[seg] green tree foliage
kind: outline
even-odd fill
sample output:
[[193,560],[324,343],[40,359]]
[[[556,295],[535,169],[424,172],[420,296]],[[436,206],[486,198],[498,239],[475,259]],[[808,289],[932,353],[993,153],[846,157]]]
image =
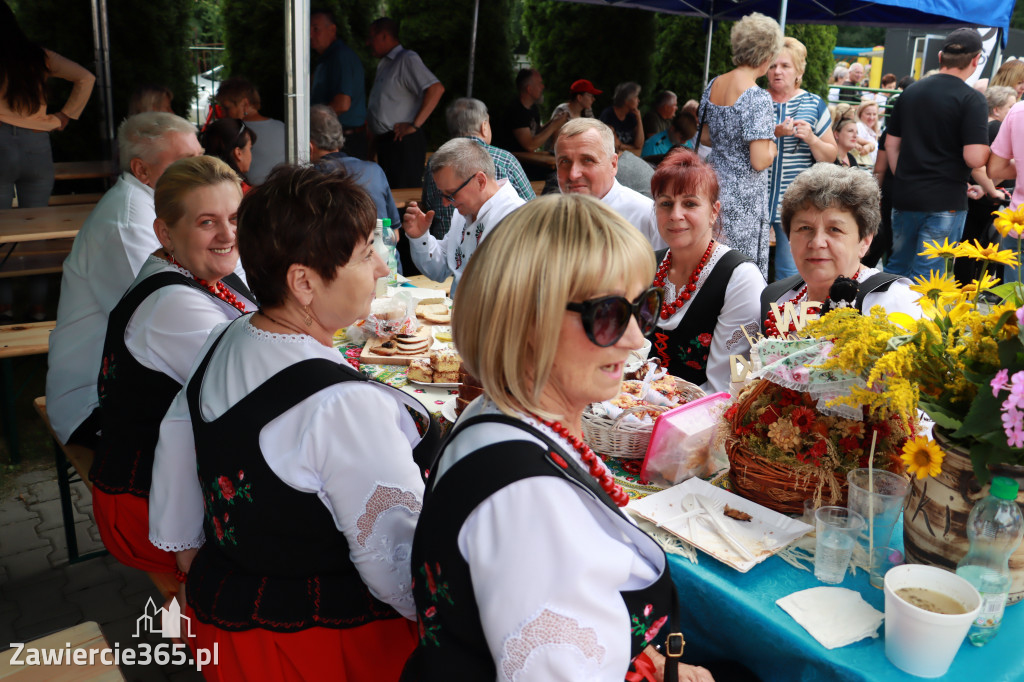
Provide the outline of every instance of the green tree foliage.
[[[243,75],[256,85],[261,95],[261,114],[283,120],[285,109],[285,71],[284,4],[279,0],[222,0],[227,75]],[[367,88],[372,81],[373,72],[368,51],[365,45],[369,24],[378,14],[380,0],[325,0],[313,3],[315,8],[327,8],[333,10],[337,21],[339,37],[357,52],[366,68]],[[318,54],[311,52],[310,72],[314,71]]]
[[[532,63],[542,74],[547,88],[542,109],[545,114],[568,98],[570,83],[581,78],[589,79],[604,92],[594,104],[595,114],[610,105],[615,85],[620,82],[634,81],[642,85],[641,100],[642,105],[654,94],[651,48],[655,40],[655,14],[647,11],[561,2],[553,0],[524,0],[523,25],[529,44],[529,55]],[[510,83],[506,100],[514,96],[514,85]]]
[[[427,67],[435,74],[445,87],[445,94],[427,123],[426,131],[431,144],[434,148],[449,139],[443,113],[449,102],[467,94],[469,60],[474,4],[474,0],[388,0],[390,16],[399,22],[399,38],[404,46],[418,53]],[[479,9],[472,96],[486,103],[493,117],[500,113],[510,96],[508,92],[513,78],[511,40],[509,25],[510,0],[480,0]]]
[[[170,87],[175,94],[173,105],[177,113],[186,114],[195,90],[190,78],[191,68],[187,48],[190,43],[189,26],[193,0],[148,0],[142,3],[131,0],[109,0],[110,64],[115,126],[126,116],[131,92],[143,83],[159,83]],[[17,17],[22,28],[30,38],[95,72],[90,3],[77,0],[32,0],[19,3]],[[109,151],[101,146],[100,95],[96,89],[81,119],[62,132],[53,134],[54,157],[58,160],[92,159],[109,156]],[[70,84],[51,78],[47,96],[49,101],[59,107],[70,92]]]
[[[707,45],[707,32],[708,22],[700,18],[663,14],[656,17],[657,37],[653,44],[655,48],[652,58],[657,90],[667,89],[676,92],[681,102],[691,99],[699,100],[703,90],[704,68]],[[721,22],[713,26],[709,79],[732,68],[729,34],[732,22]]]
[[837,31],[836,44],[845,47],[867,48],[884,45],[885,41],[886,28],[874,26],[843,25],[836,27]]

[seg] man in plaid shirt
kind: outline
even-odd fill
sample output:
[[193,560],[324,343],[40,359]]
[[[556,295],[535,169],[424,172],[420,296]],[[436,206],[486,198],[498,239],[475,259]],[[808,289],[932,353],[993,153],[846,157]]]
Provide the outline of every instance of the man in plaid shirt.
[[[491,145],[492,134],[487,106],[481,101],[473,98],[458,98],[446,110],[447,127],[452,138],[464,137],[474,139],[486,149],[494,161],[496,181],[507,177],[518,195],[525,201],[533,200],[536,195],[519,161],[510,152]],[[430,228],[431,234],[440,241],[448,232],[455,209],[451,205],[445,206],[434,180],[429,162],[424,174],[422,198],[419,205],[424,213],[433,210],[435,214]]]

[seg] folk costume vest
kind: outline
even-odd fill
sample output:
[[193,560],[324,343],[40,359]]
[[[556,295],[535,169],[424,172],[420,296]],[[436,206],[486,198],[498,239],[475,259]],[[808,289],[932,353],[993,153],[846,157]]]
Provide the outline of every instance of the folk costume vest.
[[[558,446],[543,433],[517,419],[501,415],[483,415],[460,421],[446,439],[475,424],[490,422],[512,425],[547,444],[546,449],[530,441],[507,441],[483,447],[455,463],[440,480],[428,482],[424,504],[414,538],[412,554],[413,592],[418,613],[419,644],[403,671],[402,680],[494,680],[497,672],[483,632],[469,567],[458,549],[459,530],[476,507],[496,492],[517,481],[538,476],[559,476],[577,485],[618,514],[622,514],[594,478],[567,457],[560,456]],[[659,633],[678,632],[676,595],[667,564],[661,576],[647,588],[619,593],[632,617],[631,658],[635,658]]]
[[[209,363],[223,336],[219,337],[198,366],[186,389],[195,439],[198,475],[204,500],[204,530],[206,541],[193,561],[187,580],[187,600],[200,620],[226,630],[237,631],[259,628],[280,632],[291,632],[313,627],[352,628],[375,621],[402,617],[390,606],[373,597],[350,559],[348,542],[317,495],[296,490],[282,481],[267,465],[258,441],[262,427],[320,390],[345,381],[370,381],[357,371],[326,359],[308,359],[281,370],[213,421],[206,421],[201,415],[200,392]],[[419,461],[433,457],[439,441],[436,422],[429,420],[429,427],[413,454]]]
[[[159,371],[147,368],[136,360],[125,344],[127,326],[138,308],[152,294],[165,286],[180,285],[189,286],[217,300],[216,296],[193,279],[177,272],[160,272],[146,278],[125,295],[110,313],[98,383],[100,421],[102,430],[90,476],[95,486],[109,494],[129,493],[147,500],[149,496],[155,448],[158,440],[160,422],[181,386],[176,380]],[[233,288],[251,299],[247,289],[236,276],[237,282],[228,282]],[[115,383],[117,391],[110,390]]]
[[[652,334],[652,350],[661,361],[662,367],[667,367],[669,374],[680,378],[699,386],[707,381],[707,367],[713,335],[725,301],[726,291],[733,272],[741,263],[753,261],[736,250],[730,249],[721,256],[707,276],[704,282],[694,294],[676,329],[666,331],[656,328]],[[662,263],[668,249],[662,249],[655,253],[657,263]]]
[[[779,302],[780,297],[790,291],[802,289],[804,281],[800,275],[794,275],[782,280],[775,281],[762,290],[760,298],[761,308],[760,316],[762,332],[765,332],[764,323],[770,309],[770,304],[774,302],[782,306]],[[879,272],[859,283],[855,307],[859,310],[863,310],[864,300],[868,294],[887,291],[893,282],[902,276],[885,272]]]

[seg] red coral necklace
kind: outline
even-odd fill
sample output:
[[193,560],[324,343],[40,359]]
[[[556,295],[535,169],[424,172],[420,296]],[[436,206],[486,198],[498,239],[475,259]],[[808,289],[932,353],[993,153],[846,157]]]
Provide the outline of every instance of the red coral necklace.
[[[661,319],[667,319],[680,309],[685,302],[689,300],[696,290],[699,277],[714,249],[716,240],[712,239],[685,286],[681,287],[675,301],[663,303],[660,314]],[[663,287],[672,264],[672,254],[670,249],[666,255],[656,274],[653,285],[657,287]]]
[[237,299],[237,297],[221,281],[217,281],[214,286],[210,284],[205,280],[197,277],[176,261],[172,254],[164,250],[165,255],[168,257],[170,263],[189,272],[193,279],[195,281],[208,290],[215,296],[223,301],[236,308],[242,313],[246,313],[245,304]]
[[560,422],[541,419],[533,415],[538,421],[548,427],[571,444],[580,456],[583,462],[587,465],[589,473],[597,480],[603,490],[610,496],[617,506],[622,507],[628,505],[629,499],[622,487],[615,482],[614,478],[590,447],[585,444],[582,439],[570,433],[567,427],[563,426]]

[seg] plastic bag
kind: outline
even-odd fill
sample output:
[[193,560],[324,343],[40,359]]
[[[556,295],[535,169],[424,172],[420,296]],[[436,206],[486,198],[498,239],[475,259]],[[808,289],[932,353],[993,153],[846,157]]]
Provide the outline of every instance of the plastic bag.
[[664,413],[655,424],[642,467],[642,477],[656,485],[669,487],[694,476],[705,477],[718,470],[719,464],[712,441],[713,436],[722,412],[731,399],[728,393],[720,392],[683,405]]

